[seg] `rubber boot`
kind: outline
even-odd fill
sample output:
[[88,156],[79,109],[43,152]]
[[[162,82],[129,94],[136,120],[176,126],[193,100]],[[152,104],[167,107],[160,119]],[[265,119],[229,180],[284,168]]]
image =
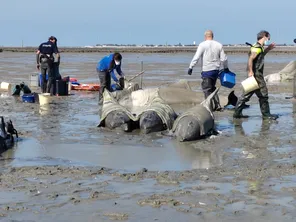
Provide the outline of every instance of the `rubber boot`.
[[275,120],[279,118],[280,117],[276,114],[271,114],[270,111],[269,102],[267,101],[262,101],[264,102],[260,102],[260,107],[262,115],[262,118],[265,119]]
[[250,116],[244,115],[242,113],[242,111],[245,107],[245,103],[241,101],[239,101],[236,106],[235,111],[233,115],[233,118],[247,118]]

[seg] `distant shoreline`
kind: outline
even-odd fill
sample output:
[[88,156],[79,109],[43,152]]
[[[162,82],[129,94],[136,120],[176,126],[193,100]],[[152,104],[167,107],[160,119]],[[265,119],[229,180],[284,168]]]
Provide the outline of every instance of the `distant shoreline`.
[[[60,53],[108,53],[117,51],[123,53],[190,53],[195,53],[197,46],[171,47],[124,47],[118,46],[120,47],[96,47],[92,48],[84,47],[59,47]],[[250,50],[248,46],[224,46],[225,52],[229,54],[241,54],[246,53]],[[1,47],[0,49],[0,53],[2,48],[2,52],[26,52],[31,53],[36,52],[36,47]],[[279,46],[269,52],[275,54],[296,54],[296,47],[292,46]]]

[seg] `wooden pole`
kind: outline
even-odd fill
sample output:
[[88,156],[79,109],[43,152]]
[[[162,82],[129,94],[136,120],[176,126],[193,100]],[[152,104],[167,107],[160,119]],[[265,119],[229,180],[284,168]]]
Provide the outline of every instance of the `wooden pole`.
[[[143,77],[141,74],[140,81],[140,87],[142,90]],[[141,72],[143,72],[143,61],[141,61]]]

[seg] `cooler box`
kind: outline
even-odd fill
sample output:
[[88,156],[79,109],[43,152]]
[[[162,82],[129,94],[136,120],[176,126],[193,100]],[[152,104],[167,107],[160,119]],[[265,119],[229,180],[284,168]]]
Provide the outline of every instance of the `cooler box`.
[[68,94],[69,82],[64,80],[56,80],[56,95],[59,96],[67,96]]
[[228,88],[233,88],[235,86],[236,82],[236,74],[231,72],[223,72],[221,73],[219,78],[220,78],[221,85]]

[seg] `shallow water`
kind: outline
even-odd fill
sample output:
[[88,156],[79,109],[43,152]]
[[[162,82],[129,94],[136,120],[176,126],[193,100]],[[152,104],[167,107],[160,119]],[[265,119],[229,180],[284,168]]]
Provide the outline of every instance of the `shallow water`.
[[[119,169],[136,170],[144,167],[153,170],[184,170],[202,168],[208,168],[223,164],[223,153],[212,149],[207,149],[204,144],[205,140],[191,143],[179,143],[173,138],[161,136],[161,133],[142,136],[135,132],[128,134],[117,132],[111,132],[97,129],[96,125],[99,121],[97,101],[98,97],[97,93],[78,92],[72,91],[74,95],[63,98],[56,98],[57,104],[46,107],[41,107],[37,104],[24,104],[18,99],[7,97],[1,97],[2,103],[11,107],[4,109],[2,115],[12,118],[15,122],[16,128],[21,132],[25,131],[29,136],[24,136],[16,145],[13,150],[1,155],[14,159],[10,164],[18,166],[22,165],[59,164],[65,161],[66,165],[70,163],[102,166]],[[148,70],[144,77],[144,83],[158,85],[159,82],[174,81],[191,60],[192,54],[131,54],[124,54],[123,70],[127,70],[131,73],[136,73],[140,68],[141,61],[144,61],[144,68]],[[222,133],[216,137],[207,138],[206,142],[215,144],[225,134],[229,136],[252,136],[268,133],[270,129],[263,133],[259,107],[255,101],[255,105],[245,111],[253,117],[246,121],[242,122],[240,126],[234,124],[231,117],[232,111],[227,111],[222,114],[216,114],[217,129]],[[78,77],[81,82],[93,81],[97,78],[94,71],[97,60],[104,55],[92,53],[86,54],[64,54],[62,58],[61,73],[74,77]],[[34,63],[33,55],[26,53],[0,53],[1,59],[0,65],[2,69],[0,79],[8,79],[7,73],[14,72],[9,74],[12,78],[11,82],[28,79],[28,75]],[[291,127],[295,128],[292,114],[295,109],[291,102],[282,99],[290,93],[283,94],[276,91],[270,91],[271,102],[271,109],[280,114],[282,119],[276,127],[286,131]],[[279,69],[291,60],[292,56],[283,56],[271,55],[266,58],[267,70],[273,67]],[[245,55],[229,55],[230,64],[242,71],[245,60]],[[187,77],[185,73],[178,78],[197,79],[196,75]],[[221,93],[228,93],[227,88],[221,88]],[[193,89],[200,91],[198,83]],[[186,107],[182,106],[181,111],[185,111]],[[295,137],[293,133],[288,136]],[[238,75],[238,79],[244,77]]]
[[[231,120],[232,110],[226,110],[221,113],[216,113],[216,126],[220,134],[200,141],[180,143],[173,138],[157,133],[146,135],[141,135],[136,131],[131,133],[113,132],[97,128],[96,125],[99,121],[97,102],[97,94],[78,92],[70,97],[57,98],[57,104],[46,107],[41,107],[37,104],[24,104],[12,97],[2,98],[2,102],[7,101],[7,103],[14,102],[16,113],[2,113],[15,120],[15,125],[19,132],[29,131],[33,134],[29,136],[22,136],[13,149],[2,154],[3,158],[12,159],[10,166],[58,165],[62,165],[99,166],[130,171],[146,168],[153,171],[203,169],[223,164],[223,152],[216,143],[228,137],[235,136],[242,139],[246,136],[260,137],[261,134],[267,137],[277,135],[278,139],[296,138],[295,131],[290,132],[291,129],[296,129],[296,124],[293,118],[293,110],[296,106],[288,100],[283,104],[273,102],[270,108],[281,116],[280,121],[271,123],[262,121],[258,103],[252,104],[249,109],[243,110],[251,117],[247,120]],[[261,145],[271,152],[277,151],[275,144],[262,141]],[[235,155],[239,152],[239,158],[244,158],[243,148],[233,148],[229,151]],[[293,147],[286,145],[285,149],[290,152],[295,151]],[[20,124],[27,118],[25,125]],[[226,146],[222,141],[221,147]],[[175,110],[182,111],[180,107]],[[187,107],[182,107],[184,111]]]

